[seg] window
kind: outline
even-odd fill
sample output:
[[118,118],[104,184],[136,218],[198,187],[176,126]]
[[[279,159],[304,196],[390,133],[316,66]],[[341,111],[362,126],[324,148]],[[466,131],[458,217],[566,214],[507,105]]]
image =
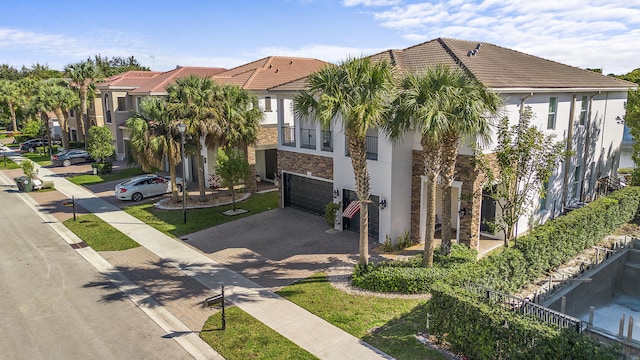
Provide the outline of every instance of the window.
[[[366,159],[371,160],[378,160],[378,133],[377,129],[371,129],[367,132],[366,141]],[[350,157],[350,153],[349,151],[348,144],[345,140],[345,156]]]
[[126,111],[126,101],[125,97],[118,97],[117,100],[118,105],[116,111]]
[[141,102],[142,98],[140,97],[136,97],[136,111],[139,112],[141,111]]
[[574,199],[579,199],[580,197],[580,185],[581,167],[577,165],[574,171],[573,186],[573,195]]
[[582,96],[581,101],[581,107],[579,121],[579,125],[585,126],[586,122],[587,115],[588,101],[588,97],[586,96]]
[[70,117],[74,117],[74,109],[69,109],[68,116]]
[[265,97],[265,112],[271,112],[272,110],[271,101],[271,97]]
[[544,181],[543,188],[540,197],[539,203],[540,211],[545,210],[546,210],[547,206],[547,200],[549,185],[548,181]]
[[549,105],[548,122],[547,129],[555,129],[556,125],[557,100],[557,98],[555,97],[551,97],[549,101]]
[[104,109],[105,115],[106,117],[105,122],[109,124],[112,123],[111,115],[111,111],[109,109],[109,97],[106,93],[104,99]]
[[322,139],[322,146],[321,150],[324,151],[332,152],[333,150],[332,131],[324,130],[323,129],[321,133]]

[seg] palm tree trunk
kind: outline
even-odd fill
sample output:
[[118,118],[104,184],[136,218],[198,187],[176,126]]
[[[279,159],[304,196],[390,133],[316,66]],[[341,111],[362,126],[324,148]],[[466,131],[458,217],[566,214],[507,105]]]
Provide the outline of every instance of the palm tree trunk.
[[436,177],[430,174],[427,181],[427,207],[426,220],[425,245],[423,255],[423,267],[433,267],[433,261],[435,226],[436,198]]
[[7,102],[10,114],[10,116],[12,123],[13,131],[14,133],[18,131],[17,124],[17,120],[16,115],[15,108],[12,102],[10,101],[8,102]]
[[65,117],[63,112],[61,108],[55,108],[54,111],[59,122],[61,130],[62,144],[64,150],[68,150],[69,148],[69,144],[68,131],[67,129],[68,125],[68,121]]
[[204,160],[202,154],[202,146],[199,140],[198,141],[197,161],[198,173],[199,200],[201,202],[205,202],[206,200],[205,186],[204,177]]
[[458,144],[458,136],[454,133],[449,133],[444,139],[442,143],[442,170],[441,174],[442,180],[442,211],[441,230],[441,251],[443,255],[449,255],[451,250],[452,234],[451,226],[452,210],[451,202],[452,186],[455,176],[455,169]]
[[360,136],[353,132],[347,131],[345,134],[347,138],[349,150],[356,182],[357,193],[360,205],[359,262],[360,264],[367,265],[369,261],[369,255],[368,248],[369,244],[368,237],[368,207],[370,192],[369,175],[366,160],[366,136]]

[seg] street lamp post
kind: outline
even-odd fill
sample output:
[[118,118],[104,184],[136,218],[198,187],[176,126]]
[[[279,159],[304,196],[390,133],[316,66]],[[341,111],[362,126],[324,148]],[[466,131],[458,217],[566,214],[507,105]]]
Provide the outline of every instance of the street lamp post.
[[182,122],[177,125],[181,136],[181,151],[182,173],[182,192],[183,198],[182,202],[183,212],[183,223],[186,224],[186,212],[187,190],[186,170],[185,159],[184,140],[184,136],[186,129],[186,125]]

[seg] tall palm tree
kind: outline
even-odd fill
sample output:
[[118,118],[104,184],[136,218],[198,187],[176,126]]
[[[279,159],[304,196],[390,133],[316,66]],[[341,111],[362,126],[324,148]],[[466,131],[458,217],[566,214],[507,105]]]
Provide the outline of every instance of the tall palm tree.
[[40,107],[54,112],[59,121],[62,135],[62,145],[65,150],[69,150],[68,119],[65,115],[68,111],[70,109],[77,107],[79,103],[79,99],[76,92],[73,91],[65,81],[45,81],[37,93],[34,97],[34,101],[40,104]]
[[78,92],[80,101],[81,113],[80,130],[83,135],[86,149],[88,138],[88,113],[87,106],[88,96],[95,80],[99,78],[97,69],[93,62],[87,60],[65,66],[65,74],[72,79],[72,85]]
[[140,111],[127,120],[126,125],[130,135],[130,147],[133,155],[145,171],[150,171],[154,168],[162,168],[163,160],[167,158],[172,185],[172,198],[176,203],[179,199],[176,178],[176,166],[180,159],[180,136],[177,126],[177,122],[172,120],[168,114],[166,100],[159,97],[149,96],[142,99],[140,103]]
[[401,80],[399,94],[391,106],[392,120],[386,123],[391,139],[397,138],[407,131],[418,131],[421,136],[421,141],[424,172],[427,181],[426,192],[426,220],[425,243],[423,257],[423,266],[430,268],[433,264],[433,252],[435,232],[436,192],[437,180],[441,170],[442,141],[448,127],[446,110],[448,107],[447,98],[440,97],[436,90],[439,86],[433,69],[429,69],[426,74],[410,73]]
[[308,90],[300,92],[294,99],[294,109],[297,116],[311,119],[320,123],[324,128],[328,128],[334,119],[340,121],[343,127],[350,155],[356,183],[358,200],[360,204],[360,220],[359,263],[367,265],[369,260],[368,247],[368,206],[370,202],[370,185],[366,154],[366,137],[368,129],[377,129],[383,125],[388,102],[394,92],[392,66],[386,62],[374,62],[367,58],[356,58],[347,60],[338,66],[326,67],[308,77]]
[[213,145],[218,146],[237,145],[238,143],[249,144],[254,143],[257,138],[260,127],[260,123],[264,115],[258,105],[258,97],[252,93],[235,85],[224,85],[218,91],[216,104],[219,108],[219,112],[220,116],[219,120],[220,126],[223,130],[223,137],[215,136],[218,134],[209,134],[207,137],[214,141]]
[[452,237],[451,224],[451,217],[452,213],[451,202],[452,184],[455,178],[455,169],[460,138],[473,138],[477,141],[484,142],[489,140],[494,119],[502,103],[501,98],[478,81],[468,75],[460,69],[443,66],[438,71],[438,76],[442,78],[440,91],[443,95],[451,97],[447,118],[449,125],[442,142],[442,170],[441,174],[443,190],[442,195],[442,237],[441,252],[446,255],[450,254]]
[[17,82],[4,79],[0,79],[0,103],[3,103],[7,106],[12,124],[12,129],[14,132],[18,132],[16,113],[17,108],[19,104],[23,101],[22,92],[21,92]]
[[198,169],[198,183],[200,195],[200,201],[206,201],[204,177],[204,159],[202,153],[203,148],[201,139],[208,137],[222,137],[225,131],[220,125],[219,120],[221,115],[219,109],[216,105],[216,94],[219,90],[219,86],[210,78],[192,75],[178,79],[166,87],[168,94],[168,102],[167,109],[171,117],[180,122],[184,122],[187,128],[187,132],[195,149],[196,160]]

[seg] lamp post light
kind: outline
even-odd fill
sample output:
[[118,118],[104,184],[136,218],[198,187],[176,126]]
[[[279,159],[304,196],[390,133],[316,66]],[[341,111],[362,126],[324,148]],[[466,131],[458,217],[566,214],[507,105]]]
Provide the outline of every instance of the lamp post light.
[[183,224],[186,224],[186,212],[187,190],[186,170],[185,161],[184,139],[184,135],[186,130],[186,126],[184,123],[180,122],[177,126],[181,136],[181,151],[182,173],[182,191],[183,199],[182,203],[183,211]]

